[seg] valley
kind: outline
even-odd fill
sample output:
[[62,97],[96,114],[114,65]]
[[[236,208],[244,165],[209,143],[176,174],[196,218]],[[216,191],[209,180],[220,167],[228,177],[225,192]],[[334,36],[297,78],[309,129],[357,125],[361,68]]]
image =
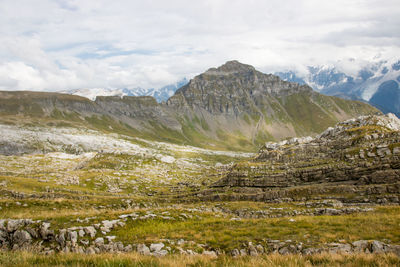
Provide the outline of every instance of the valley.
[[383,115],[377,110],[365,103],[320,95],[307,86],[284,82],[275,76],[259,73],[250,66],[233,61],[198,76],[182,87],[165,103],[158,104],[152,97],[97,97],[95,101],[81,97],[55,93],[0,92],[0,247],[0,264],[14,263],[22,266],[47,264],[64,265],[68,261],[72,265],[114,264],[152,266],[173,266],[183,262],[200,266],[263,265],[269,263],[279,266],[284,261],[302,262],[305,266],[315,263],[331,263],[337,266],[362,262],[395,265],[400,263],[399,150],[400,120],[393,114]]

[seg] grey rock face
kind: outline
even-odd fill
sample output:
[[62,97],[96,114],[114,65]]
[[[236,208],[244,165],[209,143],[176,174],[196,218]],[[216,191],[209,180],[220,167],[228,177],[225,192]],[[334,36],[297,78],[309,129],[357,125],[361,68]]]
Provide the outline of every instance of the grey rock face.
[[8,220],[7,227],[7,231],[10,233],[15,231],[19,228],[25,225],[24,221],[22,220]]
[[14,244],[16,244],[21,247],[21,246],[26,245],[31,243],[32,239],[32,238],[28,232],[24,230],[18,230],[14,232],[13,236],[13,240]]
[[198,76],[191,80],[188,84],[177,90],[174,96],[167,101],[168,106],[187,106],[193,108],[200,108],[206,110],[212,114],[219,114],[223,113],[233,115],[237,115],[243,112],[251,112],[251,105],[259,105],[260,101],[256,101],[256,98],[263,98],[267,95],[271,96],[275,94],[292,94],[304,91],[311,92],[311,87],[283,81],[278,77],[270,74],[264,74],[255,70],[253,66],[242,64],[236,61],[230,61],[218,68],[213,68]]

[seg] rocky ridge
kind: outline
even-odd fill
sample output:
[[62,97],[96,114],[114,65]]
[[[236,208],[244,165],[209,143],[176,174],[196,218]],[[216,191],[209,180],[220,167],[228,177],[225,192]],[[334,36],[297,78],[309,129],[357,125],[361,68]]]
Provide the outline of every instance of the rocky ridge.
[[214,189],[230,188],[236,193],[229,195],[225,195],[226,198],[249,199],[264,201],[275,201],[286,198],[288,200],[317,197],[326,194],[332,194],[341,200],[357,202],[376,202],[380,203],[391,202],[398,203],[400,194],[400,121],[393,113],[385,116],[364,116],[338,123],[334,128],[329,128],[317,137],[295,138],[277,143],[266,143],[253,160],[235,165],[224,178],[213,184]]
[[166,103],[159,103],[151,96],[137,96],[111,96],[97,97],[95,101],[79,96],[55,93],[33,92],[0,92],[0,122],[6,124],[30,124],[33,120],[36,124],[53,125],[67,125],[77,127],[88,127],[110,132],[119,132],[144,138],[225,150],[253,150],[265,141],[279,140],[292,136],[301,136],[318,133],[340,121],[361,115],[373,114],[379,111],[365,103],[322,95],[312,90],[310,86],[284,81],[275,75],[261,73],[251,66],[235,61],[230,61],[220,67],[211,69],[195,77],[175,92]]

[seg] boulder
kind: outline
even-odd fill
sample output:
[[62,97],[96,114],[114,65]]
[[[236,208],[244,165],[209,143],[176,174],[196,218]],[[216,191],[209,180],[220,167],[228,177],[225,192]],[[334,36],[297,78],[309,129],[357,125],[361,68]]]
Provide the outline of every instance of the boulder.
[[328,249],[329,253],[350,253],[352,250],[352,248],[350,244],[334,243],[329,243],[328,245]]
[[398,256],[399,258],[400,256],[400,245],[387,245],[385,251],[388,253],[392,253]]
[[51,236],[54,236],[54,231],[50,230],[49,231],[50,225],[51,224],[47,222],[43,222],[40,228],[40,234],[42,238],[42,239],[47,240],[51,238]]
[[256,246],[256,251],[257,249],[258,253],[263,254],[265,251],[263,246],[259,244]]
[[352,243],[354,253],[362,253],[369,252],[369,242],[366,240],[359,240]]
[[97,232],[96,229],[92,226],[88,226],[83,228],[86,234],[87,234],[92,238],[94,238],[95,237]]
[[104,238],[100,237],[98,239],[97,237],[94,241],[94,243],[96,246],[100,246],[104,244]]
[[245,249],[240,249],[240,254],[241,256],[245,256],[248,255],[247,250]]
[[164,244],[162,243],[154,243],[156,244],[151,244],[150,247],[150,251],[153,252],[157,252],[161,250],[164,246]]
[[65,246],[66,237],[65,239],[66,229],[62,229],[58,232],[60,233],[56,236],[56,240],[62,248],[63,247]]
[[21,246],[29,244],[32,242],[32,238],[30,234],[25,230],[17,230],[13,235],[13,243],[18,245]]
[[24,226],[24,221],[22,220],[8,220],[7,227],[8,228],[6,228],[9,233],[11,233],[15,231],[19,228],[23,226]]
[[258,255],[258,251],[257,250],[251,242],[249,242],[248,247],[248,252],[250,256],[256,256]]
[[236,257],[240,255],[240,253],[238,249],[235,249],[231,251],[231,256]]
[[83,231],[81,228],[81,231],[80,229],[78,233],[79,237],[84,237],[85,235],[84,229]]
[[371,248],[371,252],[374,253],[382,253],[386,252],[384,250],[384,243],[383,243],[379,241],[374,240],[373,242],[372,240]]
[[139,254],[146,255],[151,255],[151,253],[149,247],[148,247],[144,244],[138,244],[137,247],[137,251]]
[[75,231],[69,231],[67,232],[68,238],[71,241],[73,246],[77,243],[78,239],[78,233]]

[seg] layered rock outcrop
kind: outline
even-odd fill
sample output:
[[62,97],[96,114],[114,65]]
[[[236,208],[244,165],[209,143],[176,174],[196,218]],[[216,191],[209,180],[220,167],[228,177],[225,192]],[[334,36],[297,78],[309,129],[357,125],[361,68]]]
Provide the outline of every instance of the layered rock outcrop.
[[400,186],[400,121],[393,113],[385,116],[364,116],[337,124],[334,128],[329,128],[317,137],[295,138],[277,143],[266,143],[254,160],[237,164],[230,171],[228,175],[213,185],[214,188],[236,188],[239,195],[250,195],[261,200],[270,200],[288,197],[309,197],[313,195],[329,194],[354,195],[359,196],[373,194],[384,195],[395,202],[399,202]]

